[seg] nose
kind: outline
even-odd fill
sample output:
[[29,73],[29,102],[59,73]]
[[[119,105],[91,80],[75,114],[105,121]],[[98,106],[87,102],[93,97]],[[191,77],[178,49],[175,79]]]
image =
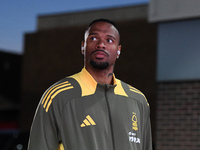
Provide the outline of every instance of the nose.
[[100,39],[96,46],[97,49],[105,49],[106,48],[106,44],[101,40]]

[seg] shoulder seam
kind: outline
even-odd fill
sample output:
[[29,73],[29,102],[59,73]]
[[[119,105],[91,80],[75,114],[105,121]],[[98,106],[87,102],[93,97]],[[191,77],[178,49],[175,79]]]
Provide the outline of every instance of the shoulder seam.
[[139,90],[135,88],[130,85],[128,85],[130,91],[137,93],[141,95],[145,98],[146,101],[148,106],[149,106],[149,104],[145,95]]
[[145,97],[146,98],[144,94],[139,90],[135,88],[130,85],[127,86],[129,86],[129,90],[133,92],[137,93]]
[[42,104],[44,109],[45,109],[46,112],[48,112],[50,106],[54,97],[55,97],[60,93],[67,90],[74,88],[69,81],[64,81],[66,82],[62,82],[58,84],[54,85],[47,90],[42,98],[41,104]]

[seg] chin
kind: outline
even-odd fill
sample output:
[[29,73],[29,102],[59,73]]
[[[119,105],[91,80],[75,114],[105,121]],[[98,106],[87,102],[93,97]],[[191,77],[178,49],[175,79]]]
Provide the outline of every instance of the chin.
[[91,66],[96,69],[102,70],[108,68],[109,64],[109,62],[100,62],[91,60],[90,63]]

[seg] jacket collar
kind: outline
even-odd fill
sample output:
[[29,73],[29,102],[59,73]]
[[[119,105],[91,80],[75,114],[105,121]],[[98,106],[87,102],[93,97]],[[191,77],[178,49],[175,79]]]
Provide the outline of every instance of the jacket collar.
[[[80,72],[76,74],[71,76],[73,78],[78,82],[81,87],[82,92],[82,96],[85,96],[90,95],[95,93],[97,85],[98,84],[91,75],[86,69],[85,67],[84,67],[81,72]],[[113,81],[114,85],[110,85],[115,87],[114,91],[115,93],[115,94],[127,96],[127,95],[124,90],[121,84],[121,81],[115,78],[115,76],[113,73]]]

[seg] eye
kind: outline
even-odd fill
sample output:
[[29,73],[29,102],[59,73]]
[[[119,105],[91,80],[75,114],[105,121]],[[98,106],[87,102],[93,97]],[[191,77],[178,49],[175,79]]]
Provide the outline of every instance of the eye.
[[113,40],[112,39],[108,39],[107,42],[109,43],[113,43]]
[[96,41],[98,39],[95,37],[91,37],[91,39],[90,37],[91,41]]

